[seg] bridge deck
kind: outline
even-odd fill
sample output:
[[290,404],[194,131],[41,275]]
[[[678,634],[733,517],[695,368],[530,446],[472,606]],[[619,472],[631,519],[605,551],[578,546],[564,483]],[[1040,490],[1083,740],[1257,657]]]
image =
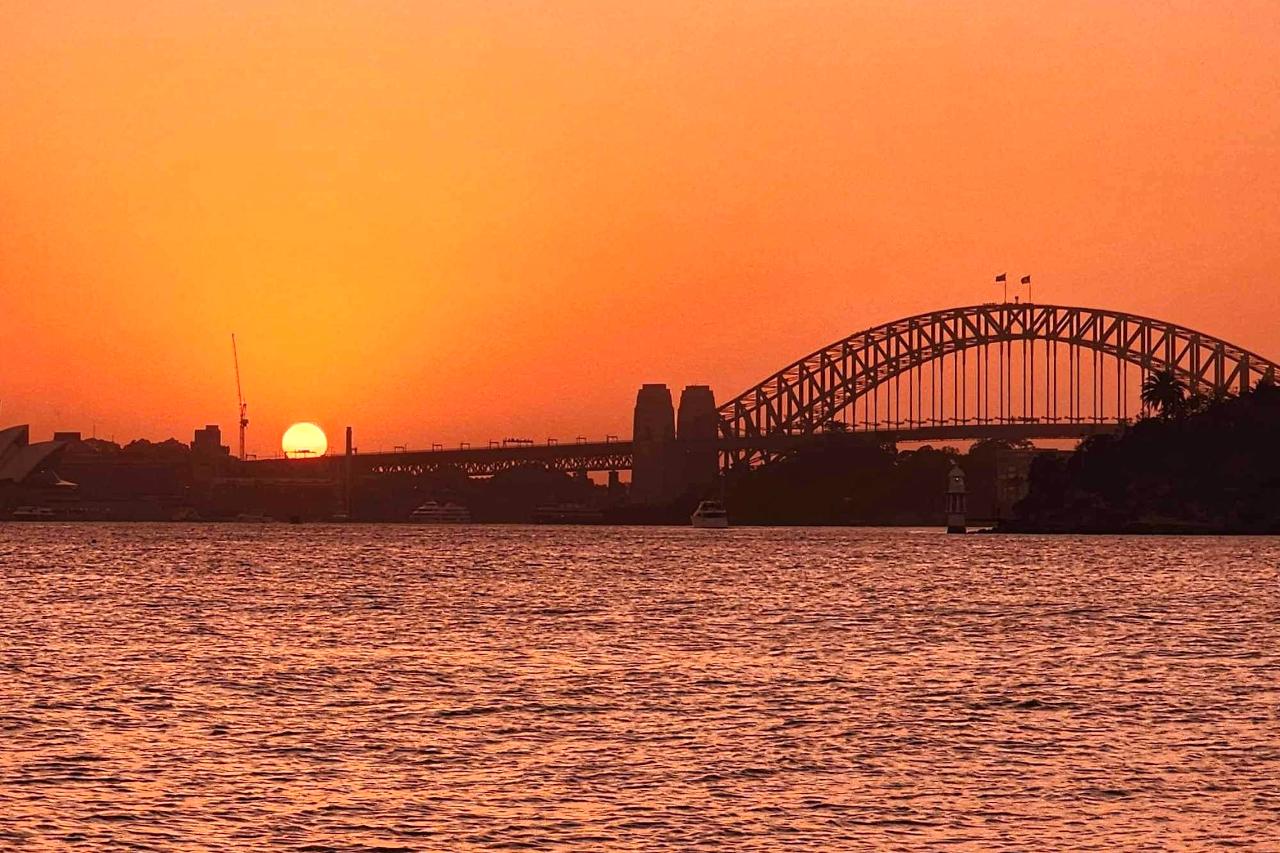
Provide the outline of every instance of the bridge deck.
[[[458,469],[471,476],[487,476],[524,465],[537,464],[568,473],[583,471],[598,472],[629,470],[632,466],[633,442],[626,440],[572,444],[534,445],[363,453],[352,456],[353,470],[358,473],[418,475],[446,469]],[[843,437],[900,442],[956,440],[969,441],[988,438],[1058,440],[1078,439],[1090,435],[1117,431],[1118,423],[1082,423],[949,424],[894,430],[855,431],[841,434],[783,434],[763,437],[721,439],[709,443],[719,452],[760,451],[774,454],[792,451],[817,442],[839,440]],[[298,460],[264,460],[248,463],[256,467],[283,470],[342,464],[343,456],[331,456],[320,459]],[[688,449],[700,449],[696,443],[684,444]]]

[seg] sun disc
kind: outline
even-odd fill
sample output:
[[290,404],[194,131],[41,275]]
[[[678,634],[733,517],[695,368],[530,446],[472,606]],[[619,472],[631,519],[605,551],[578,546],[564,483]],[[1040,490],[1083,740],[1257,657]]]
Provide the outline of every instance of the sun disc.
[[282,448],[287,458],[310,458],[324,455],[328,446],[326,437],[322,429],[314,423],[306,422],[300,422],[294,424],[287,429],[282,438]]

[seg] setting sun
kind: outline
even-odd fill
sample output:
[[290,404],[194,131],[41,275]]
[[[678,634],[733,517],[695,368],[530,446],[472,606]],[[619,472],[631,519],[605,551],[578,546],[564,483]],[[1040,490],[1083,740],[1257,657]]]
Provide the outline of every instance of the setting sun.
[[322,429],[314,423],[302,422],[291,425],[282,437],[282,448],[286,456],[290,458],[306,458],[324,455],[327,450],[327,439]]

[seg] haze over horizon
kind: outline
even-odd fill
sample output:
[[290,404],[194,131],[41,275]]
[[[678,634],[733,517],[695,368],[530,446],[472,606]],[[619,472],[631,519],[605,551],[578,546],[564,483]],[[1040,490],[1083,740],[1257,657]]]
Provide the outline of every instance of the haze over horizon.
[[216,422],[233,444],[236,408],[229,333],[237,332],[250,419],[249,451],[272,454],[290,422],[313,420],[335,437],[350,423],[362,448],[629,432],[634,391],[642,382],[709,383],[723,401],[790,361],[850,332],[915,312],[998,299],[993,273],[1034,274],[1036,301],[1125,309],[1189,325],[1277,359],[1276,273],[1280,257],[1280,67],[1274,53],[1280,13],[1277,3],[808,3],[603,4],[343,3],[319,12],[305,3],[80,2],[10,8],[0,39],[0,231],[0,422],[159,440]]

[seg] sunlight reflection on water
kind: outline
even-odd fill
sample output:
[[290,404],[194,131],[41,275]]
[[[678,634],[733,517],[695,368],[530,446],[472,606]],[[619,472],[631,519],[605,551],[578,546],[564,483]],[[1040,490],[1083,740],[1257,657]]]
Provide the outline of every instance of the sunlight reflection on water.
[[1241,846],[1274,850],[1280,827],[1280,539],[947,537],[934,531],[744,529],[290,526],[4,525],[0,532],[0,846],[158,849],[736,849],[898,847],[937,842],[999,850]]

